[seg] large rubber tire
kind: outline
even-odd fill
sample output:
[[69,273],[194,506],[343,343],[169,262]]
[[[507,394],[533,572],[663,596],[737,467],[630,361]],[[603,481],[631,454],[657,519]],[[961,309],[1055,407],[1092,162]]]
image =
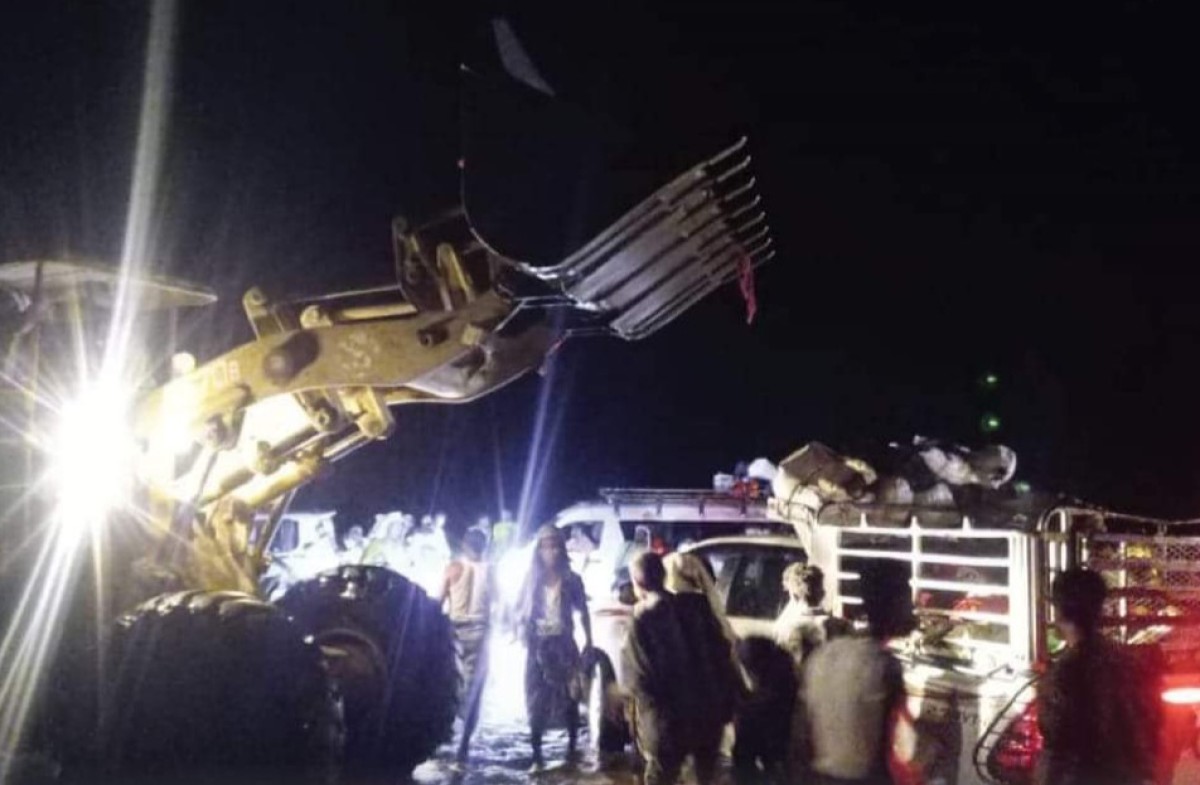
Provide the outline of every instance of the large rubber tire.
[[58,745],[66,782],[91,783],[325,783],[335,774],[343,736],[341,712],[318,651],[277,608],[242,593],[189,591],[163,595],[149,600],[119,619],[106,651],[108,666],[98,678],[94,669],[88,675],[100,684],[82,684],[73,692],[69,681],[60,686],[57,712]]
[[585,710],[588,744],[597,755],[608,755],[622,752],[631,739],[623,704],[612,663],[602,651],[593,648],[586,652],[582,664],[586,675]]
[[344,771],[351,779],[406,776],[449,738],[456,712],[459,677],[455,666],[453,629],[435,602],[418,586],[385,567],[346,565],[295,586],[278,603],[319,645],[344,699],[347,732]]

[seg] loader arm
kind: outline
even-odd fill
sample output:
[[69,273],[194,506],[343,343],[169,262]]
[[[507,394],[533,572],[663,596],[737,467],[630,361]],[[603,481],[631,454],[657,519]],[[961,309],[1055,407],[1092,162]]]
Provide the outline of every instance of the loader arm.
[[767,261],[770,241],[742,150],[744,140],[667,184],[563,262],[543,266],[503,256],[476,234],[461,209],[411,231],[402,220],[393,226],[398,286],[275,303],[254,288],[242,300],[256,338],[148,393],[135,409],[134,428],[143,458],[141,476],[150,491],[151,522],[162,540],[192,541],[172,569],[188,587],[249,589],[261,573],[281,506],[328,465],[367,443],[388,438],[395,425],[389,407],[410,403],[460,403],[477,399],[539,367],[561,341],[579,332],[604,332],[629,340],[645,338],[731,276],[736,265]]

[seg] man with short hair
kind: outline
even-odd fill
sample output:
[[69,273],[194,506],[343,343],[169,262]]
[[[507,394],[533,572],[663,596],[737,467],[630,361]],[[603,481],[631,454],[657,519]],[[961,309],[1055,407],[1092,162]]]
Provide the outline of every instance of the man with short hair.
[[639,747],[645,761],[643,785],[674,785],[685,759],[692,757],[698,785],[709,785],[715,778],[723,730],[732,717],[736,673],[734,669],[731,647],[704,597],[674,597],[665,590],[665,571],[661,557],[649,550],[636,555],[629,568],[638,601],[623,652],[624,671],[634,703],[635,725]]
[[1056,613],[1056,625],[1068,648],[1053,662],[1038,693],[1038,720],[1045,744],[1035,780],[1041,785],[1141,785],[1155,780],[1158,732],[1162,719],[1158,685],[1158,663],[1152,655],[1143,663],[1132,650],[1105,638],[1099,628],[1108,586],[1097,572],[1075,568],[1063,572],[1052,586],[1052,600]]
[[868,562],[860,569],[861,600],[869,623],[869,636],[840,636],[817,648],[809,657],[804,669],[804,698],[812,749],[811,770],[819,785],[892,785],[889,763],[892,726],[905,701],[901,663],[886,649],[888,641],[913,630],[909,565],[896,561],[877,560]]
[[774,628],[775,642],[790,652],[798,665],[820,645],[836,637],[850,633],[849,623],[832,615],[823,605],[825,596],[824,573],[819,567],[801,562],[788,565],[782,576],[782,584],[789,597],[787,604],[776,620]]

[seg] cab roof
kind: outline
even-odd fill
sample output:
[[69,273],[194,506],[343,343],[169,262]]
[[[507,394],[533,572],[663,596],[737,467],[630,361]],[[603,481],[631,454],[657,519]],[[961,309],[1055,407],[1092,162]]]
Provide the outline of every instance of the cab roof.
[[694,550],[711,546],[743,545],[757,547],[781,548],[806,551],[802,542],[799,538],[780,535],[733,535],[710,538],[689,544],[679,550],[686,553]]

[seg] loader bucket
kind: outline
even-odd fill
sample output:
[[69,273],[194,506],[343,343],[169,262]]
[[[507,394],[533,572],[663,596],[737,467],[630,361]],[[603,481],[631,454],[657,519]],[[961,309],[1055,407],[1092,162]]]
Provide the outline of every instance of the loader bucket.
[[773,257],[772,241],[749,168],[750,160],[743,140],[696,166],[655,192],[562,262],[546,268],[520,262],[518,269],[560,291],[572,304],[601,318],[611,333],[628,340],[638,340],[655,332],[716,288],[736,278],[741,268],[758,266]]

